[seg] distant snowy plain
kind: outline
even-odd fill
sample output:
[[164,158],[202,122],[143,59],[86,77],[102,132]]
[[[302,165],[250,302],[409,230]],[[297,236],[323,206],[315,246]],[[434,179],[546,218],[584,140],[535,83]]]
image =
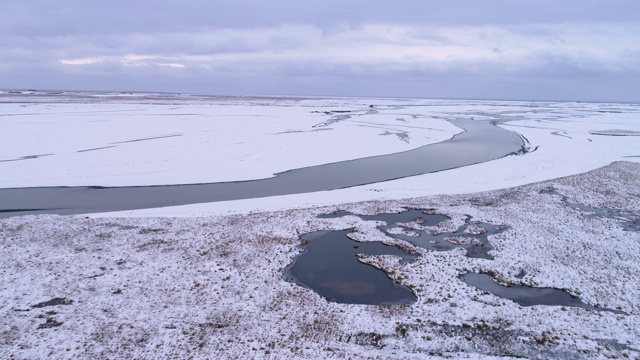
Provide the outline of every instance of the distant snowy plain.
[[[603,209],[622,209],[640,215],[640,110],[639,104],[608,104],[386,99],[236,98],[142,94],[78,94],[0,94],[0,187],[179,184],[257,179],[294,168],[402,151],[448,139],[460,131],[446,119],[501,120],[501,127],[521,134],[528,152],[462,168],[352,188],[306,194],[80,216],[39,215],[0,219],[0,358],[154,358],[158,357],[233,358],[513,358],[639,358],[640,312],[637,301],[640,296],[640,232],[625,230],[619,218],[601,218],[569,207],[549,189],[580,203]],[[411,287],[419,299],[415,304],[394,307],[329,303],[314,292],[286,280],[286,268],[301,252],[299,235],[318,230],[354,229],[358,241],[396,242],[360,218],[316,219],[316,215],[341,210],[364,214],[401,210],[407,207],[430,209],[452,218],[441,226],[453,228],[468,218],[511,226],[506,232],[490,237],[494,260],[468,258],[462,249],[436,253],[403,243],[420,256],[412,264],[393,256],[366,256],[360,260],[384,270],[394,280]],[[465,284],[458,277],[468,271],[491,273],[498,282],[565,289],[590,305],[622,311],[618,313],[556,306],[523,307]],[[58,304],[42,303],[57,298]]]
[[[424,100],[408,99],[212,97],[164,94],[27,94],[0,94],[2,129],[0,136],[0,187],[7,188],[47,186],[130,186],[224,182],[266,178],[291,169],[404,151],[445,140],[462,131],[447,121],[451,119],[502,120],[501,127],[522,135],[530,152],[525,156],[508,156],[498,160],[452,170],[341,190],[289,196],[162,208],[126,212],[127,216],[165,215],[186,216],[283,209],[334,204],[349,201],[393,199],[447,193],[464,193],[510,187],[584,172],[619,160],[640,161],[639,136],[611,136],[610,132],[633,135],[640,134],[640,104],[555,103],[503,101]],[[335,120],[348,115],[347,120]]]

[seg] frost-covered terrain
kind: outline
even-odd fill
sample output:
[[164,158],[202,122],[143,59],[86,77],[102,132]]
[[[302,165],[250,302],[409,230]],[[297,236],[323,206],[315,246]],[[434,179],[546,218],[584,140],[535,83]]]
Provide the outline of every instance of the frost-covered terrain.
[[[446,120],[496,121],[499,127],[519,133],[525,141],[525,152],[487,162],[445,171],[332,191],[81,216],[25,216],[0,219],[0,358],[424,358],[444,356],[458,358],[640,358],[640,280],[640,136],[640,105],[612,104],[383,99],[217,97],[158,94],[56,94],[0,93],[0,188],[47,186],[116,186],[203,183],[264,178],[291,169],[407,150],[449,139],[461,130]],[[290,281],[286,270],[302,251],[300,235],[315,231],[353,229],[355,240],[397,243],[420,256],[408,264],[393,256],[363,256],[360,260],[386,271],[392,279],[413,290],[418,301],[410,305],[392,306],[338,304]],[[441,230],[454,231],[468,219],[510,226],[506,231],[489,237],[492,260],[467,257],[465,249],[432,252],[386,236],[375,223],[352,216],[319,219],[315,216],[342,210],[357,214],[396,213],[408,207],[426,209],[452,218],[438,225]],[[590,306],[616,312],[558,306],[522,306],[465,284],[459,276],[468,272],[488,273],[498,282],[565,289]]]
[[[640,164],[619,162],[589,173],[515,188],[464,195],[444,195],[385,202],[373,201],[321,208],[217,217],[181,218],[95,218],[42,215],[10,218],[0,221],[0,358],[135,358],[152,357],[244,358],[425,358],[430,356],[561,358],[637,358],[640,354],[640,283],[637,278],[640,264],[640,232],[624,230],[624,221],[601,217],[569,207],[563,198],[595,208],[623,209],[640,217]],[[509,225],[510,229],[491,238],[493,260],[466,257],[463,249],[435,253],[404,244],[420,255],[415,262],[403,263],[394,256],[364,257],[364,261],[386,270],[392,278],[413,289],[419,300],[412,305],[394,306],[351,305],[329,302],[312,291],[287,281],[285,269],[301,251],[299,234],[318,230],[354,228],[362,241],[391,241],[370,222],[351,215],[334,219],[317,219],[315,215],[342,210],[363,214],[400,210],[404,207],[430,208],[452,218],[440,226],[454,229],[467,218]],[[590,305],[618,310],[622,313],[555,306],[523,307],[465,284],[458,276],[468,271],[491,273],[500,282],[566,289]]]

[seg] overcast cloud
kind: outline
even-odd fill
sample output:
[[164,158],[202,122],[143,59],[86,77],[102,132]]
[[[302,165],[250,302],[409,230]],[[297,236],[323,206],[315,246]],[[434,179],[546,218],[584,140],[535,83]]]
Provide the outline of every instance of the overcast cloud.
[[553,100],[640,101],[640,2],[636,0],[530,1],[526,0],[368,1],[301,0],[297,1],[234,0],[224,1],[128,1],[77,0],[39,1],[3,1],[0,5],[0,88],[24,88],[135,91],[162,91],[219,94],[273,94]]

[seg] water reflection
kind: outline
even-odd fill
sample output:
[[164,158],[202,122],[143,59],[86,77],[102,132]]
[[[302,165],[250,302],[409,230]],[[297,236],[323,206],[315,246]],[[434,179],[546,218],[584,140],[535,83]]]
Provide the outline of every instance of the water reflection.
[[358,261],[358,254],[375,255],[395,255],[407,260],[415,259],[415,255],[407,253],[396,247],[385,245],[379,242],[357,242],[347,237],[348,230],[339,231],[320,231],[302,235],[305,251],[295,262],[289,272],[298,282],[312,289],[324,297],[340,303],[365,304],[407,304],[415,301],[416,297],[409,289],[392,281],[383,271]]

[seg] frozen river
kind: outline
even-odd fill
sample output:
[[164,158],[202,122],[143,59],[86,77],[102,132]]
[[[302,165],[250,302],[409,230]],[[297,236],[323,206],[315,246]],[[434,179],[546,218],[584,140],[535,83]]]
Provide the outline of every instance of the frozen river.
[[201,184],[119,187],[41,187],[0,189],[0,217],[28,214],[74,214],[118,211],[192,204],[315,192],[346,188],[456,168],[493,160],[522,151],[524,144],[521,137],[514,133],[500,128],[488,121],[462,120],[452,120],[453,124],[465,130],[449,140],[398,153],[370,157],[296,169],[277,174],[271,178],[257,180]]

